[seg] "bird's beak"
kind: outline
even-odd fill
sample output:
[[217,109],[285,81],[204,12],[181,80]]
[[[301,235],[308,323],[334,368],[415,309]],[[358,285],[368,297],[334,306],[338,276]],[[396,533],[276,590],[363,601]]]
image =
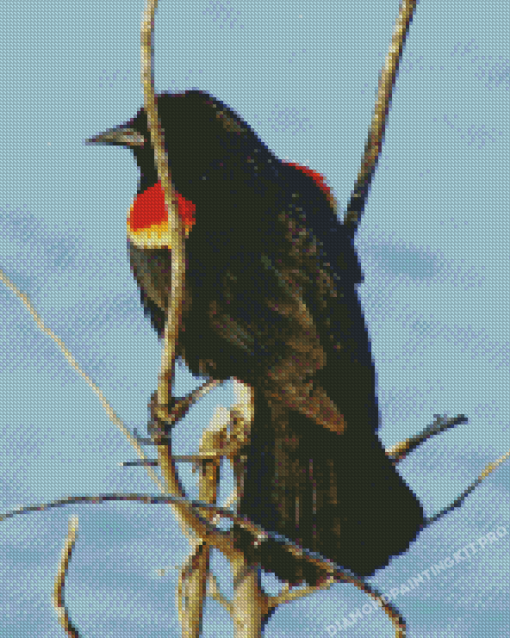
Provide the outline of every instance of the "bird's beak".
[[85,140],[85,143],[90,144],[97,144],[120,145],[130,147],[144,146],[146,140],[145,140],[144,136],[134,129],[124,126],[120,126],[104,131],[104,132]]

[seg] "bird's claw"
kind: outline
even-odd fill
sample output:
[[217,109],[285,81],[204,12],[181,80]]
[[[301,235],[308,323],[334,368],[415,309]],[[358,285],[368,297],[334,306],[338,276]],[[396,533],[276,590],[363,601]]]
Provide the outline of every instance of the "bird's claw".
[[163,443],[167,438],[170,430],[175,423],[176,419],[175,414],[177,402],[172,396],[170,400],[171,402],[167,405],[162,405],[157,402],[157,392],[154,392],[148,405],[150,416],[147,426],[148,432],[156,444],[159,442]]

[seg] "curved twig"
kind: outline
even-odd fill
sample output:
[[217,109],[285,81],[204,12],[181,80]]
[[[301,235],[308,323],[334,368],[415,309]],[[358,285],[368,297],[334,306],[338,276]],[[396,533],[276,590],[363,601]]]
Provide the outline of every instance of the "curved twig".
[[406,457],[410,453],[416,449],[420,445],[433,436],[441,433],[460,424],[469,421],[465,415],[460,414],[449,419],[445,416],[438,415],[434,415],[435,421],[418,434],[396,444],[385,450],[387,456],[393,460],[395,465]]
[[64,595],[65,579],[68,567],[74,547],[76,539],[78,526],[78,517],[73,516],[69,519],[68,528],[68,533],[65,544],[62,550],[60,563],[55,582],[52,599],[58,618],[60,624],[66,632],[67,635],[73,638],[79,638],[79,634],[77,630],[71,622],[64,600]]

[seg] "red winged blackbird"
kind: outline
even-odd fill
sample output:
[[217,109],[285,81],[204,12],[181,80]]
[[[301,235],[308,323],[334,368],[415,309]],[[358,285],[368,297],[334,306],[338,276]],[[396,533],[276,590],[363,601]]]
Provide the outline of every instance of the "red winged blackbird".
[[[237,378],[254,389],[254,414],[242,494],[237,511],[254,522],[328,558],[364,577],[387,564],[391,556],[405,551],[423,524],[423,510],[414,494],[395,470],[376,433],[379,419],[370,344],[356,290],[362,276],[351,232],[337,220],[334,198],[322,177],[310,169],[280,161],[236,113],[207,93],[194,90],[157,96],[157,105],[173,182],[179,194],[179,211],[185,222],[187,266],[185,300],[177,351],[193,373],[221,379]],[[141,291],[141,300],[160,338],[163,334],[169,287],[171,251],[167,231],[167,214],[156,171],[145,112],[142,108],[133,119],[88,141],[129,146],[140,169],[140,183],[127,223],[131,267]],[[273,540],[253,548],[250,534],[234,526],[235,540],[254,562],[288,582],[316,582],[322,573],[314,566],[290,556]]]

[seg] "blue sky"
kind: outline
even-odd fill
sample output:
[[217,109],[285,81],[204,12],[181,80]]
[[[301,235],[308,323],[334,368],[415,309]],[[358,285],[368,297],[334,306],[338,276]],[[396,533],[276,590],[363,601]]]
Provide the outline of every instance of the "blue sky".
[[[382,156],[357,239],[365,280],[360,289],[377,366],[382,441],[389,446],[431,423],[434,414],[466,414],[470,421],[424,445],[400,466],[430,516],[452,499],[509,446],[509,110],[508,3],[460,2],[420,2],[411,29],[393,99]],[[157,382],[160,346],[141,310],[125,252],[125,217],[136,187],[137,169],[129,152],[83,145],[83,139],[133,116],[142,102],[139,78],[139,26],[142,2],[39,3],[31,1],[4,7],[0,41],[3,87],[1,128],[2,156],[0,267],[29,296],[46,322],[65,342],[129,427],[144,428],[147,401]],[[156,23],[156,90],[198,88],[209,91],[241,114],[279,157],[304,164],[324,174],[344,209],[357,173],[371,115],[378,76],[390,39],[398,3],[394,0],[305,3],[178,0],[161,3]],[[186,557],[187,546],[168,507],[127,504],[67,507],[1,522],[1,636],[63,636],[51,606],[52,583],[70,514],[80,516],[80,534],[65,593],[71,616],[84,636],[180,636],[175,607],[176,566]],[[119,468],[118,463],[135,455],[105,415],[97,399],[11,292],[0,286],[2,446],[0,451],[1,511],[72,495],[117,492],[156,492],[143,470]],[[394,601],[408,622],[409,638],[503,636],[508,632],[508,533],[482,549],[478,539],[497,529],[510,530],[509,465],[492,474],[462,508],[423,533],[408,551],[369,581],[385,593],[474,542],[480,550]],[[278,610],[266,630],[267,637],[331,635],[332,627],[368,601],[361,593],[345,584]],[[176,452],[191,452],[216,403],[229,404],[231,392],[226,386],[193,411],[176,434]],[[375,611],[336,636],[394,635],[385,615]],[[230,620],[215,601],[208,601],[204,636],[232,636]],[[178,377],[178,393],[187,392],[196,381],[184,371]],[[230,590],[223,560],[213,559],[224,591]],[[191,495],[197,494],[194,474],[181,470]],[[167,565],[170,573],[161,580],[155,570]]]

